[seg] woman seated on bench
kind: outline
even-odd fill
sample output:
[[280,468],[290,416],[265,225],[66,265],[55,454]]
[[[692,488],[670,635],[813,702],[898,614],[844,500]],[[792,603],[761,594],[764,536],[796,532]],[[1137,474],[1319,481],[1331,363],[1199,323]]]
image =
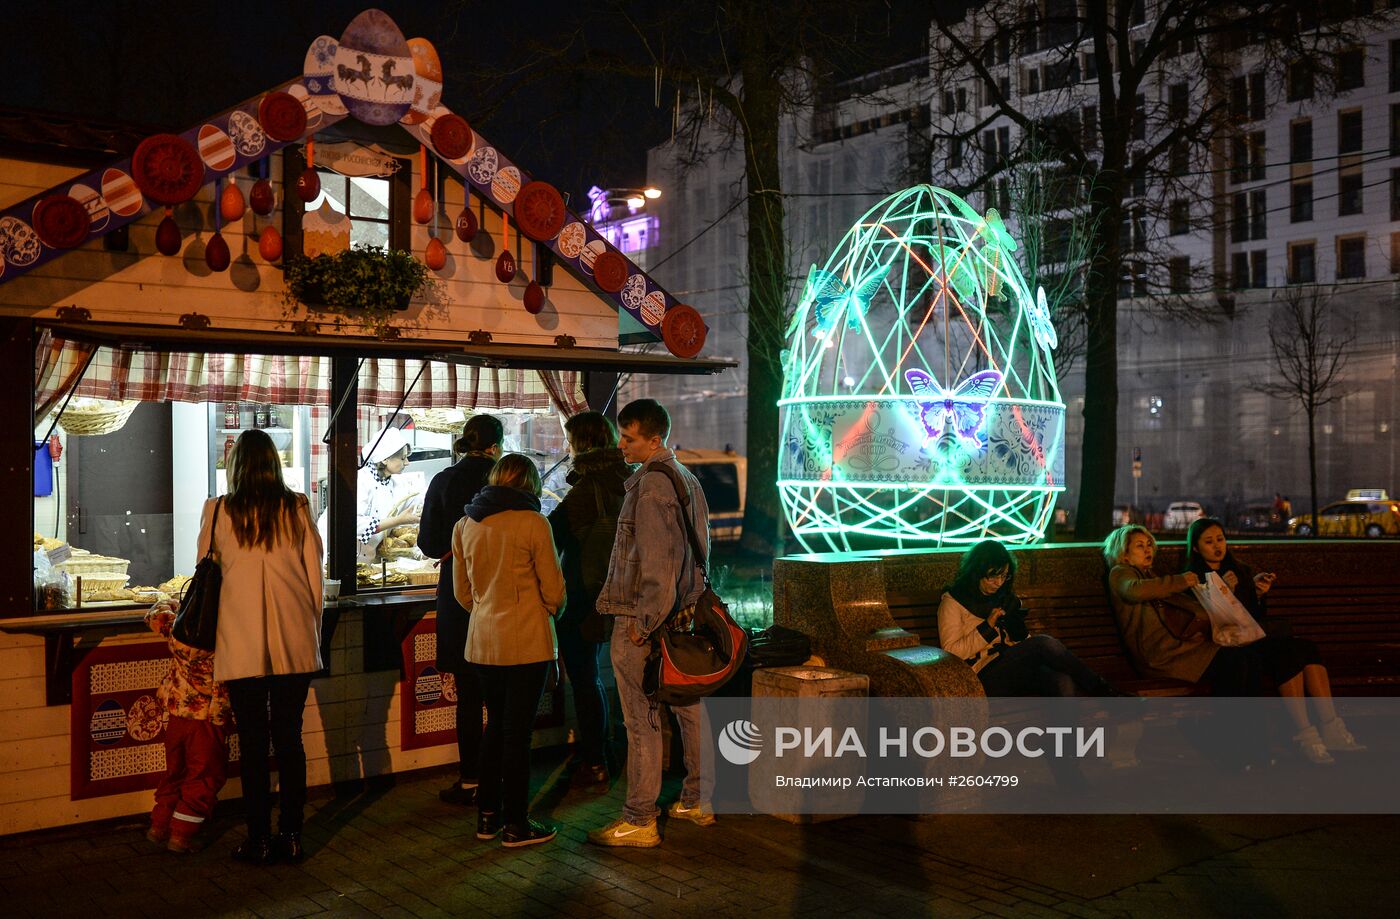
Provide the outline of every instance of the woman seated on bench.
[[[1286,628],[1278,628],[1271,623],[1266,626],[1267,637],[1247,647],[1256,648],[1263,658],[1264,669],[1288,705],[1297,732],[1294,737],[1306,758],[1317,763],[1333,763],[1329,750],[1354,752],[1366,749],[1350,733],[1334,709],[1329,678],[1316,645],[1305,639],[1293,637]],[[1222,522],[1211,517],[1193,521],[1187,531],[1185,569],[1203,582],[1211,571],[1218,574],[1251,616],[1264,625],[1264,599],[1276,577],[1271,573],[1255,573],[1237,560],[1229,548]],[[1311,696],[1321,718],[1321,731],[1309,721],[1306,696]]]
[[976,544],[962,556],[956,578],[945,590],[937,612],[941,648],[967,662],[978,676],[988,696],[1028,696],[1123,695],[1070,652],[1060,641],[1047,634],[1028,635],[1024,612],[1014,592],[1015,560],[1000,542],[989,540]]

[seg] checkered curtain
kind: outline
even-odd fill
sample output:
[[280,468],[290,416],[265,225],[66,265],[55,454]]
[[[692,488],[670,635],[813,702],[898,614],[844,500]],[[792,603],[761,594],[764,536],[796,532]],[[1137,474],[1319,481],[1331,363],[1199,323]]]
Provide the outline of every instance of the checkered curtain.
[[[248,401],[281,404],[327,405],[330,400],[330,357],[184,353],[102,347],[76,387],[77,396],[115,400],[206,402]],[[398,404],[408,386],[413,385],[405,408],[460,408],[473,411],[561,412],[565,417],[586,409],[581,374],[573,371],[535,371],[483,368],[429,361],[420,378],[421,361],[409,359],[366,359],[360,369],[358,398],[361,405],[392,407]],[[36,350],[36,403],[40,417],[66,395],[92,347],[54,337],[46,329]]]

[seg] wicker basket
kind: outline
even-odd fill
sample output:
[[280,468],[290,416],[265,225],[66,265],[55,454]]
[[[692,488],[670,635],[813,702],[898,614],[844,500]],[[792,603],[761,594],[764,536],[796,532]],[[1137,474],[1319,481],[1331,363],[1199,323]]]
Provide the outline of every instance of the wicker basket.
[[114,401],[95,399],[74,399],[58,418],[59,425],[67,434],[80,436],[109,434],[122,429],[140,400]]
[[419,430],[456,436],[460,436],[467,417],[463,410],[454,408],[432,408],[430,409],[406,409],[409,415],[413,420],[415,428]]
[[[125,587],[129,578],[125,574],[118,576],[113,575],[85,574],[81,577],[81,598],[86,601],[94,599],[95,595],[102,592],[119,590]],[[75,576],[74,581],[76,586],[77,580]]]
[[130,561],[125,559],[92,554],[82,549],[73,549],[70,557],[56,566],[60,570],[67,572],[70,577],[82,576],[86,578],[92,576],[121,577],[126,578]]
[[409,585],[437,585],[439,580],[439,571],[435,568],[428,568],[420,570],[410,570],[402,572],[407,576]]

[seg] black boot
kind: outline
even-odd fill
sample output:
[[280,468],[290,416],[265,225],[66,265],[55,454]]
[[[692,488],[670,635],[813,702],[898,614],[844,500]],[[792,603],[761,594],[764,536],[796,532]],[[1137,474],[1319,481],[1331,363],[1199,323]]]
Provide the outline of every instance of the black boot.
[[277,855],[269,836],[249,836],[245,841],[235,848],[231,854],[234,860],[260,866],[266,866],[275,863]]
[[278,860],[283,863],[290,864],[300,864],[305,858],[305,853],[302,844],[300,832],[284,832],[279,834],[274,844],[274,849]]
[[495,839],[502,831],[502,824],[499,812],[479,811],[478,824],[476,834],[476,838],[483,841]]

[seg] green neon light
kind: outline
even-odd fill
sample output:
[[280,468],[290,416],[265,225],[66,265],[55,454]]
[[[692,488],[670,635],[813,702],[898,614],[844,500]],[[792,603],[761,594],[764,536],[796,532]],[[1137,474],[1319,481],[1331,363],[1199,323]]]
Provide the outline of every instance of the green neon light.
[[880,201],[845,233],[823,266],[813,266],[788,334],[784,360],[779,487],[789,525],[807,550],[849,550],[851,537],[871,537],[897,545],[962,544],[990,537],[1023,544],[1043,539],[1056,495],[1063,491],[1064,412],[1053,365],[1054,331],[1042,292],[1035,296],[1014,260],[1016,242],[994,210],[980,215],[954,193],[919,185]]

